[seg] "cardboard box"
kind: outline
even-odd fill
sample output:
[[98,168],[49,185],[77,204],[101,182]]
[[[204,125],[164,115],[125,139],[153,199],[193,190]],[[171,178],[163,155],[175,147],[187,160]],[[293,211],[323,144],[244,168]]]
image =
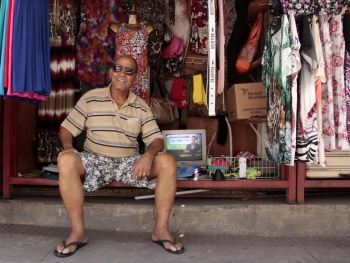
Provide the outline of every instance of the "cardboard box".
[[254,122],[264,121],[266,118],[267,112],[265,87],[261,81],[256,83],[248,83],[236,84],[231,87],[227,92],[228,116],[229,122],[235,122],[245,120],[254,119]]

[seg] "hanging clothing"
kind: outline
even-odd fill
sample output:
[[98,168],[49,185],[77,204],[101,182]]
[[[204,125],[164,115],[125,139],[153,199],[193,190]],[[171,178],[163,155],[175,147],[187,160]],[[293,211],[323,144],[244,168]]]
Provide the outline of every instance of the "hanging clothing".
[[302,64],[299,87],[299,112],[296,155],[297,160],[304,162],[313,162],[317,151],[318,145],[317,123],[316,110],[316,100],[315,83],[314,70],[316,70],[318,66],[316,53],[311,31],[309,20],[307,16],[302,16],[299,28],[299,33],[301,44],[300,52],[302,60]]
[[76,63],[78,80],[95,85],[104,85],[110,81],[109,72],[110,66],[114,62],[115,49],[114,34],[110,32],[109,27],[112,23],[120,23],[123,19],[121,4],[121,0],[102,0],[98,1],[92,0],[81,0],[81,22],[79,26],[76,42]]
[[56,162],[58,154],[62,149],[61,142],[59,136],[59,127],[65,118],[74,107],[75,102],[74,93],[78,86],[76,81],[75,66],[75,38],[77,30],[77,20],[78,6],[76,0],[50,0],[49,8],[50,16],[50,54],[51,88],[51,93],[45,102],[41,103],[38,110],[38,160],[43,163],[50,162]]
[[290,164],[292,152],[291,147],[291,78],[292,66],[291,55],[292,36],[290,31],[290,27],[287,15],[281,15],[281,27],[275,32],[274,28],[270,29],[266,38],[262,64],[263,64],[262,80],[266,88],[267,100],[267,123],[265,139],[265,144],[267,156],[272,161],[280,163]]
[[196,1],[192,0],[191,7],[191,31],[189,48],[189,52],[195,54],[200,54],[204,55],[208,54],[208,24],[207,26],[208,18],[208,0],[200,0]]
[[[181,39],[184,48],[182,53],[175,57],[168,58],[167,64],[167,68],[169,68],[172,75],[176,77],[183,76],[183,64],[185,61],[185,56],[186,56],[189,44],[189,39],[191,28],[190,22],[188,17],[188,13],[187,9],[188,5],[187,0],[175,0],[175,18],[172,24],[171,21],[171,8],[165,8],[165,22],[167,30],[170,31],[172,36],[175,36]],[[164,5],[169,6],[170,1],[166,0]]]
[[47,96],[51,93],[50,61],[49,24],[49,8],[48,1],[36,0],[31,1],[23,0],[16,0],[16,4],[14,13],[13,46],[13,53],[15,56],[12,66],[12,90],[15,92],[34,92],[40,95]]
[[297,29],[295,18],[296,17],[292,14],[289,15],[289,20],[291,28],[292,39],[291,50],[292,48],[291,65],[291,158],[290,165],[294,165],[295,157],[296,146],[297,122],[297,115],[298,93],[298,75],[301,69],[300,46],[301,46],[298,34]]
[[322,14],[319,18],[321,39],[323,46],[324,57],[326,66],[326,76],[327,82],[322,85],[322,89],[323,135],[325,143],[325,148],[327,151],[340,150],[344,150],[348,149],[349,145],[347,141],[346,122],[344,75],[344,51],[345,53],[344,39],[342,33],[341,15],[332,16],[330,23],[328,14]]
[[312,20],[312,35],[316,54],[317,62],[317,67],[314,71],[315,82],[316,94],[316,114],[317,122],[318,144],[318,148],[317,153],[314,160],[314,163],[323,167],[325,167],[325,156],[324,141],[322,135],[322,83],[326,83],[325,69],[325,65],[323,55],[323,51],[320,36],[319,30],[319,26],[317,22],[318,19],[316,15],[313,15]]
[[326,150],[331,151],[335,149],[335,131],[334,116],[333,93],[333,82],[331,81],[333,72],[332,57],[332,41],[330,33],[330,26],[328,20],[328,15],[324,14],[319,16],[320,30],[321,40],[323,48],[323,51],[326,68],[326,78],[328,81],[322,85],[322,113],[323,111],[322,119],[323,117],[322,126],[323,136]]
[[[135,1],[137,8],[137,14],[141,21],[146,21],[150,24],[155,28],[155,32],[149,35],[148,48],[148,59],[149,65],[153,68],[160,68],[165,67],[164,63],[161,56],[161,50],[165,32],[164,19],[165,21],[165,13],[164,11],[166,7],[164,0],[137,0]],[[169,9],[171,20],[175,19],[175,0],[169,0]],[[128,14],[125,15],[128,16]]]
[[345,43],[343,34],[342,23],[342,15],[335,15],[332,19],[330,25],[331,29],[331,36],[333,44],[332,47],[332,54],[333,72],[332,76],[333,88],[334,112],[335,133],[336,145],[336,150],[340,151],[349,149],[349,145],[347,136],[346,125],[346,104],[345,97],[344,74],[344,69]]
[[[22,92],[17,92],[13,90],[13,57],[14,53],[13,51],[14,45],[13,40],[14,42],[14,16],[16,4],[16,0],[10,0],[9,4],[10,4],[8,12],[8,18],[6,42],[5,58],[6,64],[5,62],[4,75],[4,85],[7,89],[4,96],[4,99],[8,99],[26,102],[31,104],[38,105],[42,101],[46,101],[46,96],[35,93],[37,92],[28,91]],[[48,38],[43,41],[48,41]]]
[[280,0],[283,9],[283,13],[295,15],[295,16],[300,15],[309,14],[314,12],[314,0],[293,1],[286,0]]
[[140,30],[132,30],[128,28],[124,22],[117,31],[115,40],[116,46],[115,58],[124,55],[130,55],[135,58],[138,64],[139,81],[130,88],[134,93],[140,97],[149,105],[149,101],[150,79],[150,71],[148,61],[148,32],[146,26],[142,24]]

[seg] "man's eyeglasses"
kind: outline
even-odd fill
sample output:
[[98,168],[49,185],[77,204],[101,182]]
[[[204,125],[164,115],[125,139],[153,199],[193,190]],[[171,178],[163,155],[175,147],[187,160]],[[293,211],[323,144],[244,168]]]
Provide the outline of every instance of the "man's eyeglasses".
[[129,76],[132,76],[135,72],[135,70],[133,68],[129,67],[125,67],[121,65],[117,64],[115,65],[113,65],[113,71],[117,73],[118,73],[124,70],[124,73]]

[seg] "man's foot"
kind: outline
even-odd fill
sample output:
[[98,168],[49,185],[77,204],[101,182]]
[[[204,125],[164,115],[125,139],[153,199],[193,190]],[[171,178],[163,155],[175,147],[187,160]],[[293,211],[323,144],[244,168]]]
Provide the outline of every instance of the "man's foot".
[[[81,248],[87,244],[87,242],[83,243],[79,242],[72,242],[68,244],[67,245],[64,239],[61,243],[63,246],[63,248],[61,252],[58,251],[57,248],[54,250],[54,254],[58,257],[65,258],[63,257],[68,257],[74,254],[77,250]],[[74,246],[76,247],[74,251],[71,251],[67,253],[63,253],[64,250],[70,247],[70,246]]]
[[57,245],[55,250],[54,251],[55,255],[59,257],[65,257],[73,255],[75,251],[84,246],[87,244],[88,240],[86,233],[82,234],[78,234],[71,232],[69,236],[68,236],[66,240],[64,240]]
[[180,254],[184,252],[185,248],[182,246],[181,245],[181,249],[174,251],[169,248],[166,248],[165,244],[168,243],[169,243],[174,247],[177,249],[176,243],[178,242],[174,239],[174,241],[166,240],[162,240],[154,241],[153,239],[153,242],[161,246],[167,251],[174,254]]
[[164,233],[159,233],[159,234],[154,231],[152,235],[152,241],[158,244],[164,248],[166,250],[172,253],[179,254],[183,253],[184,249],[184,248],[180,242],[176,241],[176,240],[169,231],[167,231]]

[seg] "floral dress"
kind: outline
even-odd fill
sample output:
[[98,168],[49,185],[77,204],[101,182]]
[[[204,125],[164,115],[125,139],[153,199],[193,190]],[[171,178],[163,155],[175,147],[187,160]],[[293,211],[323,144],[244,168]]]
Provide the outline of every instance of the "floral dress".
[[77,55],[76,60],[76,67],[78,80],[97,86],[103,86],[110,81],[109,70],[113,62],[115,49],[114,42],[114,34],[109,30],[109,26],[114,23],[120,23],[123,19],[123,14],[120,0],[102,0],[98,1],[92,0],[81,0],[80,21],[76,42],[76,51]]
[[141,24],[141,29],[137,30],[132,30],[127,28],[124,22],[118,30],[116,34],[116,51],[115,56],[116,58],[123,55],[130,55],[134,57],[138,63],[139,81],[132,86],[131,89],[135,94],[145,100],[148,105],[150,98],[149,93],[150,87],[150,71],[148,61],[148,32],[146,26],[143,24]]
[[344,58],[345,48],[344,39],[342,31],[341,15],[334,15],[329,23],[329,16],[325,13],[319,17],[321,40],[324,47],[324,56],[326,68],[326,76],[327,82],[322,85],[322,102],[323,124],[322,130],[325,143],[325,148],[327,151],[340,150],[345,150],[349,148],[348,138],[346,128],[346,106],[345,97],[344,74]]

